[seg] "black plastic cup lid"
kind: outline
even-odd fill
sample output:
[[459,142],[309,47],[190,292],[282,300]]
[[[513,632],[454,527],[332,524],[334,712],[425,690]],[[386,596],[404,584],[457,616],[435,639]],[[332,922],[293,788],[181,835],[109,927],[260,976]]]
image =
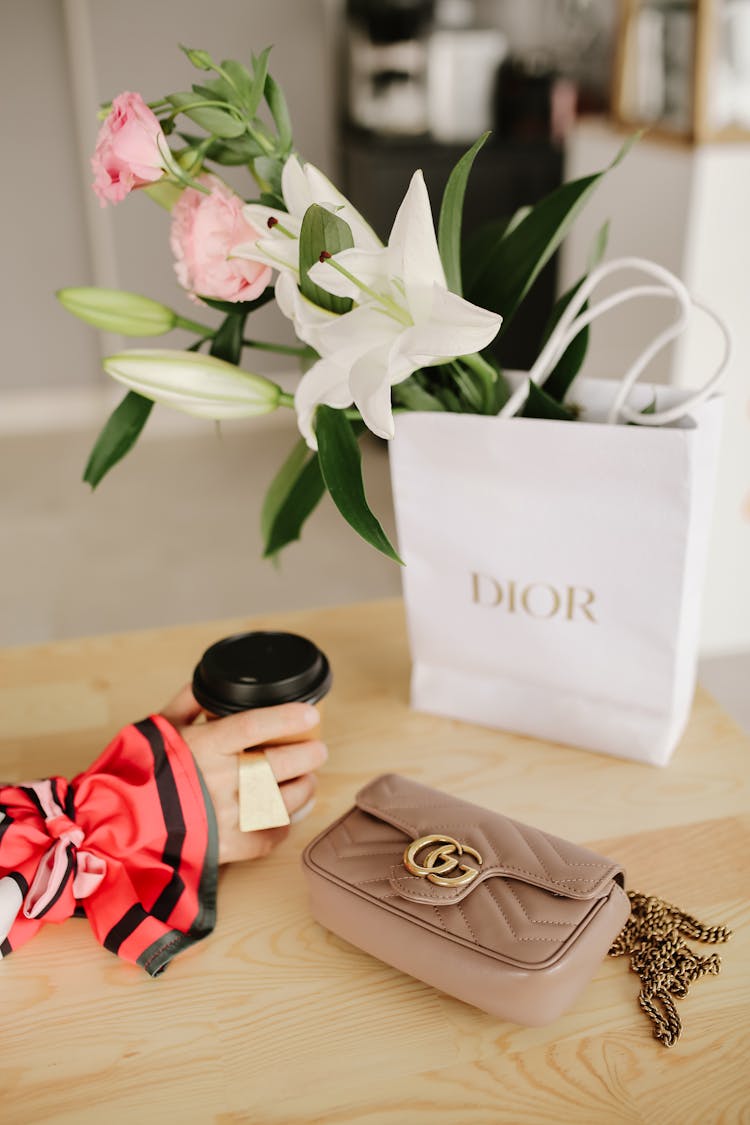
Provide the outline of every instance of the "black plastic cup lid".
[[193,692],[198,703],[212,714],[223,715],[260,707],[299,701],[315,703],[328,693],[332,679],[328,660],[312,641],[296,634],[272,631],[256,631],[229,636],[217,642],[207,649],[194,671]]

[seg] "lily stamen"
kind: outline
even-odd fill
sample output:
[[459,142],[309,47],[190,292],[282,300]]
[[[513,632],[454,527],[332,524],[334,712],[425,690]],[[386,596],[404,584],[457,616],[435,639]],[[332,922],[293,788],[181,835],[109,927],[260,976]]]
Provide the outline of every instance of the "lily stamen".
[[384,294],[378,292],[364,283],[333,258],[329,252],[324,250],[319,257],[319,261],[332,267],[353,284],[362,292],[368,295],[379,304],[385,313],[405,326],[411,326],[413,322],[409,314],[390,298]]
[[270,216],[267,221],[268,229],[274,231],[278,231],[290,239],[294,239],[296,236],[279,222],[279,220],[273,216]]

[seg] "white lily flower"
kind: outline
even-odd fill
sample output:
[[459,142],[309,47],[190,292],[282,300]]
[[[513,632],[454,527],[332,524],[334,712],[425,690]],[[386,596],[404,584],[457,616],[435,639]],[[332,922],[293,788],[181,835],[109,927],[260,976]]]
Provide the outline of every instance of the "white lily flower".
[[305,213],[312,204],[318,204],[334,212],[346,222],[351,229],[355,245],[368,250],[381,248],[382,244],[369,225],[340,191],[312,164],[301,164],[295,155],[288,158],[284,166],[281,179],[282,193],[287,210],[283,211],[258,204],[247,204],[243,210],[244,218],[258,230],[270,232],[253,243],[243,244],[232,251],[236,256],[262,262],[282,271],[298,276],[300,230]]
[[300,318],[322,358],[302,378],[295,399],[300,430],[311,448],[316,447],[313,423],[315,408],[321,404],[339,407],[355,403],[368,427],[381,437],[390,438],[394,432],[390,390],[417,370],[481,351],[495,338],[503,317],[477,306],[448,290],[440,258],[427,191],[421,171],[416,171],[394,222],[388,245],[376,251],[354,247],[312,267],[309,278],[331,293],[352,298],[357,304],[350,312],[313,325],[311,312],[304,305],[296,309],[295,327]]
[[233,365],[215,357],[187,351],[163,349],[133,349],[105,358],[103,367],[114,379],[149,399],[194,416],[218,420],[253,416],[272,412],[279,404],[281,388],[264,377],[244,371]]

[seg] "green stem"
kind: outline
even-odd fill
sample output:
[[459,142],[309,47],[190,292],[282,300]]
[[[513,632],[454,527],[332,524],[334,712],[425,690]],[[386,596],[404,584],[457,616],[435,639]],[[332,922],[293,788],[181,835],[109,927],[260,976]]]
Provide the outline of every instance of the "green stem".
[[190,319],[177,315],[175,322],[174,327],[183,329],[200,335],[202,339],[206,339],[215,335],[215,330]]
[[243,338],[242,343],[244,348],[245,347],[286,355],[304,358],[311,358],[317,355],[314,350],[307,346],[299,347],[279,344]]
[[473,411],[482,413],[485,405],[483,387],[478,387],[469,374],[461,366],[458,360],[447,365],[460,394]]
[[495,399],[495,387],[498,377],[496,370],[478,352],[467,355],[461,356],[459,360],[463,363],[479,377],[483,390],[483,412],[487,413],[492,410]]
[[400,308],[396,302],[385,294],[379,293],[364,283],[338,262],[331,255],[323,256],[320,260],[333,268],[362,291],[370,296],[380,305],[382,310],[398,322],[407,327],[411,326],[413,322],[406,311]]

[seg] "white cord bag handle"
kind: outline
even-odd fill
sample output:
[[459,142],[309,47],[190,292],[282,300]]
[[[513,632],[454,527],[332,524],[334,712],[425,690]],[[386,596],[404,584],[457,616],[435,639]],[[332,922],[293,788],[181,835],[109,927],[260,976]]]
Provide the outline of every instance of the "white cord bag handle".
[[[650,426],[665,425],[681,419],[718,390],[724,378],[731,354],[731,339],[725,323],[714,311],[692,297],[680,279],[665,268],[649,260],[635,257],[623,257],[600,265],[589,274],[567,306],[527,376],[498,413],[500,417],[513,417],[526,401],[531,383],[542,386],[569,345],[583,328],[608,311],[629,300],[637,298],[673,298],[678,307],[677,316],[639,355],[616,386],[617,390],[606,419],[609,424],[627,422]],[[633,387],[654,357],[686,329],[692,309],[699,309],[708,315],[719,328],[723,343],[723,353],[715,372],[700,389],[688,392],[680,403],[668,409],[648,414],[639,413],[628,406],[627,401]],[[620,291],[581,312],[582,307],[596,286],[608,275],[626,269],[640,271],[662,283],[658,285],[635,285]]]

